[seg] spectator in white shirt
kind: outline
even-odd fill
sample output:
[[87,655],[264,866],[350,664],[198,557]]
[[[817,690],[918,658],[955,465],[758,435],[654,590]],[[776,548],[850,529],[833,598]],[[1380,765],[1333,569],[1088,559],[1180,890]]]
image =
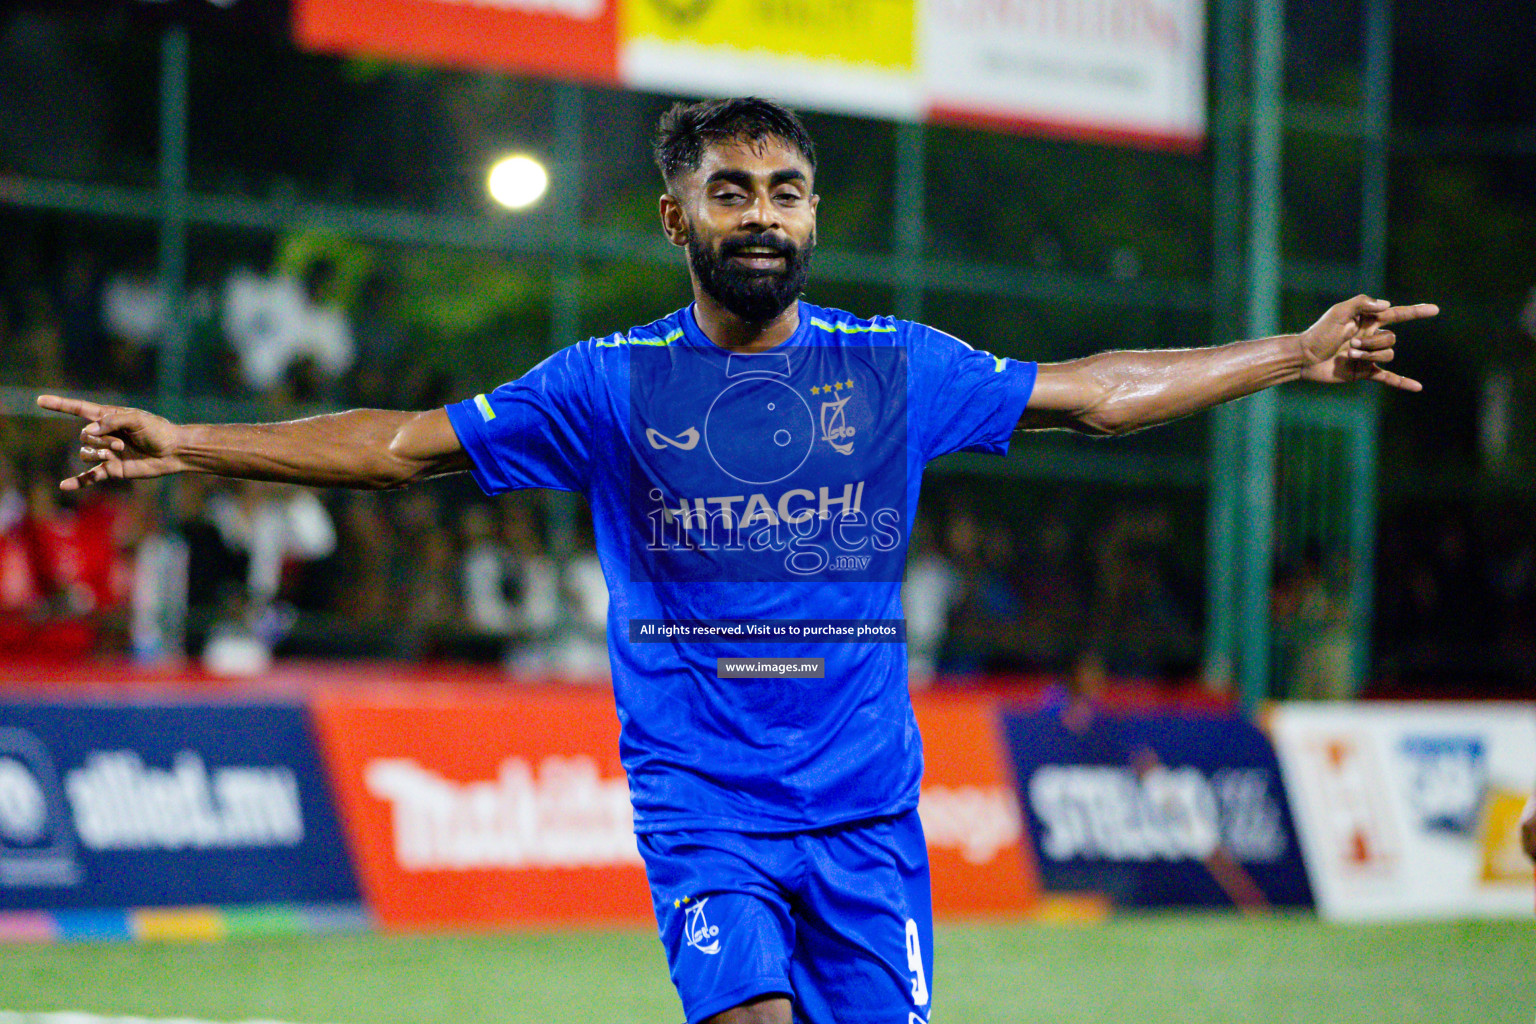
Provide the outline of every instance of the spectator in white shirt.
[[251,389],[265,394],[276,391],[295,374],[313,375],[314,380],[301,383],[299,398],[312,400],[331,389],[353,364],[354,348],[351,326],[344,311],[330,301],[329,293],[335,273],[332,262],[321,257],[306,270],[302,280],[289,275],[262,276],[246,269],[238,271],[227,281],[224,308],[224,330],[238,358],[242,380]]

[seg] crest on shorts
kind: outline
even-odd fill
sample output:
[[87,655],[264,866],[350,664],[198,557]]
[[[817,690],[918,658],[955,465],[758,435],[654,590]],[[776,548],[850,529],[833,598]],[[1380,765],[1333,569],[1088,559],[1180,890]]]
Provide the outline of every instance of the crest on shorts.
[[684,927],[686,944],[705,954],[719,954],[720,944],[718,937],[719,927],[710,925],[704,913],[708,896],[695,902],[683,901],[686,905]]

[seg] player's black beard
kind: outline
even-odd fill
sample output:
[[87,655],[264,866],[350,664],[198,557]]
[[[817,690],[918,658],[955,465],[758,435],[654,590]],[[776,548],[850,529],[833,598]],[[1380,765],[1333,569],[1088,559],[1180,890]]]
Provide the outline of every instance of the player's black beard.
[[[798,298],[805,286],[815,239],[800,247],[773,235],[759,234],[730,239],[721,243],[718,252],[707,248],[694,235],[690,235],[688,250],[690,263],[703,289],[727,310],[748,323],[763,324],[773,320]],[[748,248],[765,248],[784,257],[784,268],[779,272],[749,270],[731,261],[730,257]]]

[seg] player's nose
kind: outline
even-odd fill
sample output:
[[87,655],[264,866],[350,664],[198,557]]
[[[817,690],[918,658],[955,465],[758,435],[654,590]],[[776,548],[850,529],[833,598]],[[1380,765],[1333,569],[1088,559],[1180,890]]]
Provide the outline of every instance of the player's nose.
[[760,230],[780,227],[780,222],[777,208],[769,196],[759,194],[742,209],[742,227]]

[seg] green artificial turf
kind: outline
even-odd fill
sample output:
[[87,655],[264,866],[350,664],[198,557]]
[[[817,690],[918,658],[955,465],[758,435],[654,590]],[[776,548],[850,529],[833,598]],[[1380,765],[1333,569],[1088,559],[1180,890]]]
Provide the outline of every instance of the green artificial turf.
[[[971,924],[942,926],[937,937],[934,1019],[939,1024],[1101,1024],[1242,1024],[1246,1022],[1440,1024],[1530,1024],[1536,1014],[1536,928],[1523,921],[1364,926],[1326,925],[1304,914],[1252,920],[1222,915],[1125,916],[1100,925]],[[488,934],[276,936],[258,934],[207,945],[111,943],[0,947],[0,1012],[83,1011],[99,1015],[237,1021],[267,1019],[308,1024],[679,1024],[681,1017],[654,934],[637,930]]]

